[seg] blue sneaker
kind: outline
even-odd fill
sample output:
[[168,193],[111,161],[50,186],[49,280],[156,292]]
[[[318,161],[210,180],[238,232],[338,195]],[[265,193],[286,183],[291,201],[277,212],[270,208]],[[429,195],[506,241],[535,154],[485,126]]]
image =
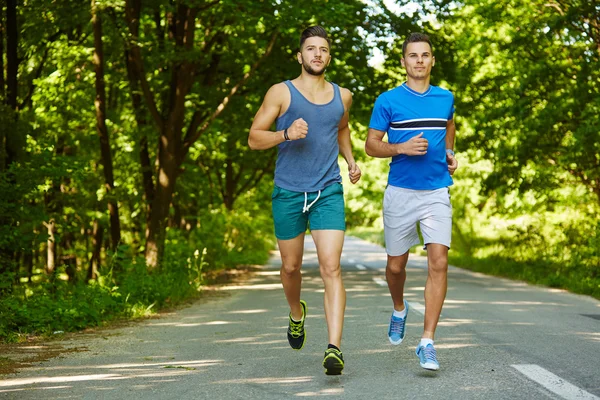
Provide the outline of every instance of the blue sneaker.
[[400,318],[396,317],[392,314],[390,321],[388,332],[388,337],[391,344],[395,345],[399,345],[403,340],[405,336],[405,330],[406,320],[408,315],[409,307],[408,302],[404,299],[404,304],[406,312],[405,318]]
[[437,360],[436,351],[432,343],[425,346],[419,344],[416,349],[416,354],[418,357],[420,362],[420,366],[425,369],[429,370],[433,370],[435,371],[439,370],[440,366]]

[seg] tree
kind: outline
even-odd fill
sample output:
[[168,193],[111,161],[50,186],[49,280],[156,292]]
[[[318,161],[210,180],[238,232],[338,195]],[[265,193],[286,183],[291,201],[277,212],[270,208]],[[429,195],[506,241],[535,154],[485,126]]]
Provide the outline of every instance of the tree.
[[516,190],[522,193],[533,191],[545,199],[555,188],[566,186],[584,185],[600,204],[600,133],[595,127],[600,107],[600,8],[592,2],[574,0],[536,1],[505,0],[478,2],[466,1],[461,9],[444,20],[447,43],[454,50],[456,70],[447,76],[456,86],[456,91],[461,94],[457,102],[462,115],[467,115],[473,133],[459,141],[458,146],[481,150],[481,156],[493,160],[494,170],[483,183],[487,193],[495,192],[500,195]]
[[[100,141],[100,149],[102,160],[105,185],[107,193],[111,227],[112,250],[116,252],[121,239],[121,232],[119,216],[119,209],[117,201],[112,195],[115,186],[114,181],[113,166],[109,135],[106,123],[106,94],[104,76],[104,52],[102,36],[102,20],[99,14],[98,7],[96,0],[92,0],[91,5],[92,23],[94,39],[94,51],[93,60],[95,67],[95,82],[96,98],[94,103],[96,110],[97,131]],[[96,223],[93,229],[98,229]]]
[[[156,128],[158,144],[153,190],[146,190],[147,199],[151,199],[146,237],[146,262],[153,269],[159,265],[163,249],[167,219],[178,178],[189,151],[202,136],[207,134],[213,124],[249,82],[260,77],[258,73],[273,53],[290,57],[299,33],[316,14],[346,46],[342,50],[351,51],[351,42],[359,37],[357,26],[363,23],[365,5],[360,2],[305,2],[301,10],[286,2],[278,4],[249,1],[219,1],[207,2],[179,1],[172,3],[155,3],[143,8],[140,0],[128,0],[125,4],[125,18],[127,25],[127,54],[132,88],[139,88],[143,96],[143,110],[135,115],[148,115]],[[231,154],[224,167],[231,170],[226,174],[222,198],[231,207],[237,192],[232,186],[235,182]],[[239,151],[237,147],[229,143],[226,152]],[[131,101],[141,107],[140,98]],[[366,58],[360,58],[357,63],[365,64]],[[340,21],[340,13],[347,17]],[[281,63],[281,57],[273,63]],[[143,160],[144,165],[152,164]]]

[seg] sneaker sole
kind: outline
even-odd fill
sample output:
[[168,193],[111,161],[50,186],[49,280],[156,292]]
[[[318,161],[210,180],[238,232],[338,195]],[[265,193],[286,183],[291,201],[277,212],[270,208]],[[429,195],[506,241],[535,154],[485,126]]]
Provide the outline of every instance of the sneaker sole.
[[341,375],[342,371],[344,367],[344,363],[338,357],[333,354],[330,354],[324,359],[323,364],[325,371],[325,375]]
[[403,338],[398,341],[393,341],[388,335],[388,338],[391,344],[393,345],[397,345],[401,344],[404,338]]
[[420,366],[425,369],[428,370],[435,371],[439,370],[439,365],[424,363],[426,364],[420,363]]

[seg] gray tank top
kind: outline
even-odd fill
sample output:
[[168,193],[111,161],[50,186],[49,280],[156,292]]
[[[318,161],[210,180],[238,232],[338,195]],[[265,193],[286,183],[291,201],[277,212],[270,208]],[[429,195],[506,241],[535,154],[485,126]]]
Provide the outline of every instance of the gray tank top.
[[315,104],[308,101],[289,80],[284,82],[289,88],[291,96],[290,106],[286,112],[277,119],[276,124],[277,130],[282,130],[289,127],[296,119],[302,118],[308,123],[308,135],[303,139],[284,142],[278,145],[278,157],[276,163],[274,178],[275,184],[284,189],[301,192],[312,192],[322,190],[333,183],[342,182],[338,162],[339,147],[338,142],[338,132],[339,124],[344,113],[344,107],[338,85],[331,83],[334,90],[334,98],[327,104]]

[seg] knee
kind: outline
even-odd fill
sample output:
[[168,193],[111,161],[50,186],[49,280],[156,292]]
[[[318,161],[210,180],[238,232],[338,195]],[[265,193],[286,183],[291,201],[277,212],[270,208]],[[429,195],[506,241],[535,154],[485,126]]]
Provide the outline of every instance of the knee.
[[429,273],[437,275],[443,274],[447,274],[448,268],[448,261],[446,257],[436,257],[436,258],[429,260],[428,265]]
[[320,272],[323,279],[332,279],[341,277],[341,267],[339,263],[324,263],[320,264]]
[[281,269],[281,273],[287,275],[292,275],[296,273],[300,270],[301,266],[301,262],[283,262],[282,265]]
[[388,262],[386,270],[387,273],[394,275],[399,275],[405,273],[406,269],[406,263],[402,263]]

